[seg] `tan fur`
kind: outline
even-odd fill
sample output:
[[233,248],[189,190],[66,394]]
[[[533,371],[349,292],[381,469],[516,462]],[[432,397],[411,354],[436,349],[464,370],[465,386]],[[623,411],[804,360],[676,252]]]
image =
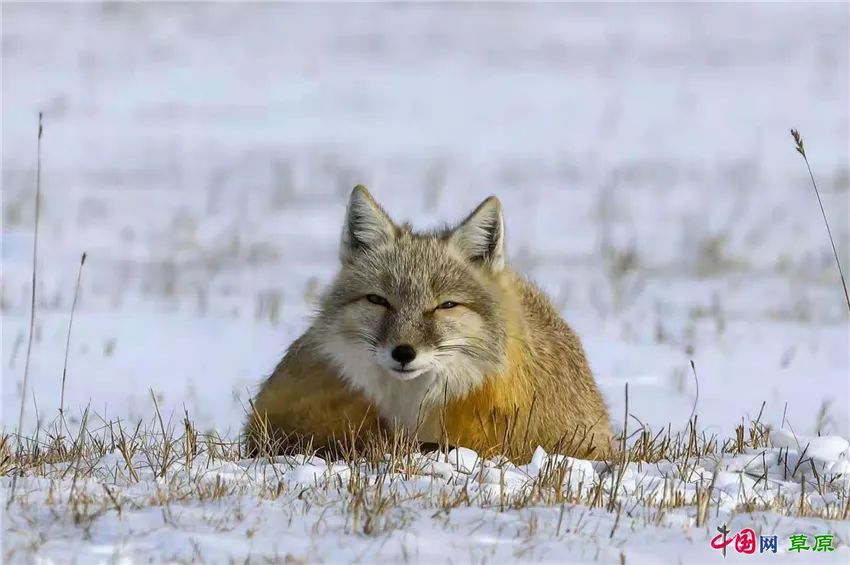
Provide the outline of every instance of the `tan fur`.
[[377,410],[359,393],[340,380],[337,370],[318,356],[307,341],[307,336],[303,336],[294,342],[271,376],[267,379],[253,403],[253,409],[246,427],[249,452],[255,455],[263,451],[264,444],[282,452],[291,446],[303,449],[308,443],[317,448],[333,447],[337,444],[346,445],[353,431],[364,435],[379,430]]
[[[450,232],[420,235],[394,225],[363,188],[354,190],[352,201],[358,197],[376,212],[366,212],[366,226],[343,234],[343,273],[326,295],[319,317],[303,336],[296,341],[258,393],[246,430],[249,447],[256,453],[261,438],[269,431],[274,438],[311,438],[315,446],[324,446],[351,435],[353,430],[361,436],[382,428],[414,427],[420,440],[469,447],[488,457],[501,452],[515,460],[527,460],[536,446],[580,457],[602,458],[609,454],[611,433],[608,413],[579,340],[540,291],[503,265],[503,233],[494,227],[494,216],[481,219],[485,205],[502,220],[497,200],[488,200],[461,226]],[[328,355],[328,341],[354,333],[362,327],[370,335],[370,343],[383,340],[396,344],[418,339],[423,349],[453,338],[484,344],[475,357],[482,374],[465,376],[450,371],[424,391],[425,376],[404,384],[389,377],[376,363],[375,375],[394,390],[410,391],[414,405],[401,408],[398,400],[382,400],[374,382],[350,373],[361,365],[340,366],[341,360]],[[385,281],[387,294],[400,286],[416,312],[425,311],[420,322],[408,320],[386,337],[374,338],[373,319],[392,321],[406,305],[397,304],[398,314],[358,300],[360,294],[379,284],[350,273],[365,266],[375,269],[375,280]],[[427,276],[452,280],[449,271],[456,266],[460,270],[457,281],[472,280],[470,306],[426,312],[430,294],[426,286],[406,294],[409,285],[417,286]],[[414,258],[400,270],[383,259],[383,252]],[[364,234],[374,249],[346,248],[351,238]],[[480,248],[491,254],[480,261],[465,258]],[[426,271],[437,259],[447,262],[435,272]],[[493,245],[481,246],[480,237],[494,237]],[[359,222],[364,212],[350,204],[349,215],[354,208]],[[412,277],[404,269],[426,269]],[[364,283],[362,292],[350,288]],[[464,335],[442,335],[454,331]]]
[[548,450],[580,457],[603,458],[609,454],[611,435],[608,412],[593,378],[579,339],[557,314],[546,297],[536,288],[513,273],[504,273],[506,288],[505,303],[513,306],[507,368],[503,373],[490,376],[484,386],[463,399],[448,403],[438,416],[444,420],[444,431],[450,444],[467,446],[487,457],[501,452],[514,459],[527,460],[538,444]]

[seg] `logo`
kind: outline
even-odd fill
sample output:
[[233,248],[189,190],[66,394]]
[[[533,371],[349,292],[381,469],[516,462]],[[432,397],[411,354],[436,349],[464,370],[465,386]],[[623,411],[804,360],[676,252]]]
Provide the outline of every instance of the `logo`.
[[[726,556],[728,546],[733,544],[734,550],[740,554],[754,554],[757,547],[759,553],[777,553],[779,545],[778,536],[774,535],[758,535],[758,544],[756,544],[756,532],[748,527],[730,536],[730,532],[725,523],[716,529],[719,533],[710,541],[711,548],[722,551],[723,556]],[[789,544],[786,550],[790,553],[799,553],[804,551],[821,552],[829,552],[834,551],[833,542],[834,535],[813,535],[814,545],[809,545],[810,538],[805,534],[795,534],[788,537]]]

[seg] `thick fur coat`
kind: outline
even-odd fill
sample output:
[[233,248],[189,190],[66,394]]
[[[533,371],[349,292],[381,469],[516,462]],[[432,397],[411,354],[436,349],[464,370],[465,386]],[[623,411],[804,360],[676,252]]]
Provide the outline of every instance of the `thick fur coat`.
[[285,446],[308,438],[317,448],[384,430],[402,429],[422,442],[467,446],[485,455],[504,453],[513,459],[527,459],[537,445],[576,456],[600,458],[609,454],[611,433],[608,413],[579,340],[540,290],[505,266],[505,233],[501,205],[495,197],[488,198],[457,228],[418,233],[406,225],[396,225],[362,185],[352,191],[342,236],[339,273],[321,298],[318,314],[305,334],[298,338],[257,394],[246,428],[249,449],[255,453],[271,439]]

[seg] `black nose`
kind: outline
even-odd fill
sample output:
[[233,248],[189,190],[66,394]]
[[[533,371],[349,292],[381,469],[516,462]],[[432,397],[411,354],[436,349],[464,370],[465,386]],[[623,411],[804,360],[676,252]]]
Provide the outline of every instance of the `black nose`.
[[393,359],[403,365],[404,365],[415,359],[416,355],[416,350],[410,345],[404,344],[396,347],[392,350],[391,355]]

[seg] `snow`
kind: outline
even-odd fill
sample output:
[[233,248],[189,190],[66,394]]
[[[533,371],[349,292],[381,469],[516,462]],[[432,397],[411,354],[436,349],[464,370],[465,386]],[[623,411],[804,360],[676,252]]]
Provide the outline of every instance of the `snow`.
[[[35,546],[43,562],[63,561],[72,553],[81,563],[111,559],[131,563],[148,558],[216,562],[293,558],[309,561],[345,562],[362,558],[387,561],[448,559],[466,562],[521,560],[548,563],[599,561],[656,562],[707,562],[719,557],[709,544],[717,526],[725,522],[733,533],[748,526],[762,535],[779,535],[778,555],[756,555],[752,558],[800,558],[787,550],[789,534],[821,535],[829,531],[838,539],[836,551],[818,556],[818,563],[845,563],[850,522],[784,516],[770,509],[743,513],[733,509],[755,496],[767,506],[784,494],[795,505],[800,496],[800,477],[771,465],[766,480],[757,480],[759,473],[720,471],[714,477],[710,465],[683,479],[676,468],[631,462],[619,480],[616,469],[603,464],[548,455],[540,448],[527,466],[481,459],[468,449],[454,454],[457,462],[434,461],[436,454],[417,456],[405,470],[386,463],[356,469],[367,493],[364,501],[349,493],[353,468],[316,458],[280,457],[271,462],[251,459],[226,462],[200,456],[190,465],[174,464],[164,478],[140,456],[134,462],[140,481],[131,480],[120,457],[108,455],[93,463],[92,478],[73,480],[63,464],[50,466],[41,478],[20,479],[17,496],[22,500],[5,518],[6,543],[16,548]],[[533,496],[545,463],[564,465],[562,494],[590,493],[600,481],[605,492],[619,484],[621,513],[617,514],[575,503],[545,504]],[[694,525],[696,497],[713,482],[710,505],[717,514],[705,527]],[[75,496],[88,499],[92,522],[69,502]],[[832,490],[818,495],[811,480],[807,500],[815,504],[835,496]],[[502,509],[530,494],[532,502],[512,511]],[[649,506],[647,500],[669,499],[667,510]],[[226,494],[204,498],[199,493],[214,487]],[[734,461],[717,461],[717,469],[734,468]],[[398,497],[383,514],[378,508],[393,496]],[[360,514],[349,509],[359,500],[363,506]],[[30,523],[41,523],[39,530],[26,527]],[[45,516],[45,507],[50,507],[54,517]],[[101,513],[112,514],[114,519],[99,518]],[[103,481],[112,486],[106,493]]]
[[[73,290],[81,253],[88,252],[71,339],[64,407],[77,420],[86,407],[105,420],[148,421],[153,411],[152,392],[163,414],[181,420],[185,408],[199,429],[235,438],[255,386],[308,323],[317,290],[333,276],[345,200],[353,184],[365,183],[392,215],[423,227],[459,219],[491,193],[505,205],[509,261],[543,287],[581,337],[618,428],[624,426],[625,384],[629,384],[627,429],[684,430],[694,410],[699,431],[725,439],[757,417],[772,427],[772,447],[703,459],[681,488],[687,504],[660,512],[645,497],[682,472],[669,462],[626,465],[618,489],[637,503],[632,517],[581,504],[539,504],[504,510],[475,503],[442,513],[433,506],[441,489],[473,488],[498,500],[505,488],[513,495],[550,465],[568,465],[570,491],[610,485],[616,475],[594,463],[538,451],[527,465],[483,461],[467,449],[421,459],[421,474],[392,483],[401,492],[428,492],[391,509],[379,534],[365,535],[351,523],[350,495],[334,486],[352,471],[342,463],[198,460],[174,475],[222,476],[235,493],[205,502],[198,494],[163,505],[149,502],[164,485],[149,472],[131,485],[113,479],[119,456],[106,454],[77,486],[108,506],[88,525],[75,523],[68,505],[69,480],[33,473],[18,481],[23,497],[3,515],[3,553],[21,561],[187,560],[224,561],[252,555],[318,561],[389,561],[700,562],[719,558],[707,545],[720,521],[777,535],[835,533],[840,549],[812,560],[847,562],[848,522],[735,508],[742,499],[799,495],[803,479],[812,505],[825,504],[848,486],[850,421],[850,329],[835,264],[805,166],[794,150],[788,128],[801,130],[841,258],[850,266],[850,71],[848,6],[840,4],[654,5],[337,5],[92,5],[4,4],[2,11],[2,427],[9,434],[17,425],[29,320],[36,114],[45,111],[36,326],[23,429],[28,434],[57,414]],[[693,496],[713,479],[719,514],[698,528]],[[119,516],[100,484],[129,501]],[[297,485],[329,484],[299,500]],[[286,486],[279,498],[269,497],[271,476]],[[805,560],[785,553],[751,558]]]

